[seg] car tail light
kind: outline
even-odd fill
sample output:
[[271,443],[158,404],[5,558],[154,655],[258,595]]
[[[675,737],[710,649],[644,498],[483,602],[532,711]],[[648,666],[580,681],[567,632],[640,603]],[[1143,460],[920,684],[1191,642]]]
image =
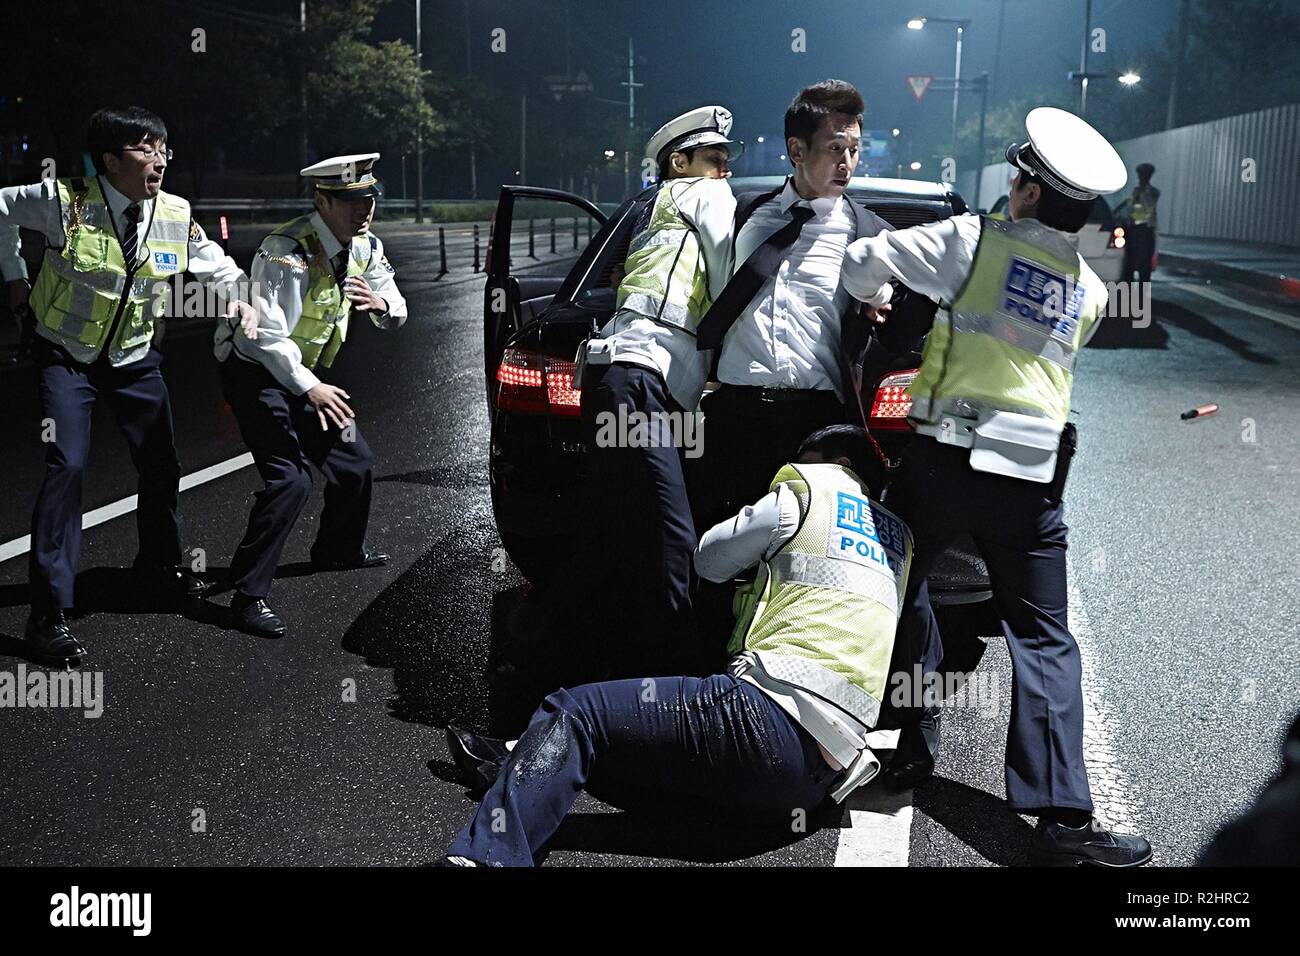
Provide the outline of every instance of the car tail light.
[[580,392],[573,385],[575,363],[528,350],[511,348],[505,350],[496,373],[497,386],[496,407],[504,411],[574,417],[580,416]]
[[912,403],[911,398],[906,394],[906,390],[916,378],[919,370],[911,369],[890,374],[884,377],[877,386],[870,413],[869,425],[871,429],[886,431],[903,431],[908,429],[907,416],[910,411]]
[[1115,248],[1119,249],[1124,247],[1126,243],[1126,236],[1125,229],[1121,226],[1116,226],[1112,232],[1110,240],[1108,244],[1109,248]]

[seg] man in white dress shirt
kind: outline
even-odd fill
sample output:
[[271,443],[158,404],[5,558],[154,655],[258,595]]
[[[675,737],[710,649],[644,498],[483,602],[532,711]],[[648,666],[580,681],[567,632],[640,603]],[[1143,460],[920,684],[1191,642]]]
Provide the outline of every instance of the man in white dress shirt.
[[222,386],[266,486],[255,501],[245,535],[232,559],[230,575],[235,591],[231,604],[232,625],[249,633],[271,638],[283,636],[287,626],[266,602],[283,546],[312,489],[310,466],[315,466],[326,479],[323,514],[310,557],[316,571],[381,566],[388,556],[367,551],[364,544],[373,480],[371,451],[357,428],[345,389],[322,381],[316,372],[330,365],[344,342],[352,312],[367,315],[376,327],[387,330],[403,325],[407,309],[380,241],[369,229],[379,186],[371,170],[379,153],[333,157],[300,171],[313,180],[315,212],[281,225],[263,241],[254,258],[250,281],[259,322],[255,339],[228,325],[218,328],[214,350],[220,365]]
[[[737,211],[733,276],[699,326],[697,348],[719,349],[716,378],[722,385],[702,400],[705,428],[702,486],[695,496],[697,527],[707,527],[761,495],[774,471],[792,456],[801,439],[815,429],[832,423],[864,423],[853,365],[867,341],[870,326],[839,280],[844,254],[850,241],[889,229],[888,223],[844,195],[859,161],[863,100],[851,83],[829,79],[802,90],[785,113],[786,145],[794,173],[779,190],[742,202]],[[933,314],[935,303],[902,290],[891,307],[902,322],[918,309]]]
[[[240,267],[192,221],[188,202],[160,189],[171,155],[164,121],[145,109],[101,108],[89,120],[88,147],[96,173],[0,189],[0,266],[15,315],[30,309],[35,332],[32,353],[38,376],[42,420],[52,423],[43,482],[34,507],[29,566],[32,611],[24,634],[32,658],[56,666],[79,662],[86,651],[68,627],[82,528],[83,475],[89,448],[92,411],[98,397],[108,401],[129,444],[139,480],[136,514],[139,548],[134,567],[146,588],[183,601],[202,595],[204,583],[181,565],[178,499],[181,470],[175,446],[172,414],[155,333],[164,290],[177,275],[188,273],[223,299],[232,300],[247,280]],[[20,252],[19,226],[39,232],[47,242],[41,271],[32,290]],[[234,300],[229,311],[253,315]]]

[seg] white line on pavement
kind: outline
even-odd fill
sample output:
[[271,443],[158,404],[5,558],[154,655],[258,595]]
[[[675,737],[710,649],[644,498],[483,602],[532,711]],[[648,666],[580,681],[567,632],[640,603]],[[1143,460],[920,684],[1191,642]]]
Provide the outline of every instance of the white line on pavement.
[[1068,611],[1070,629],[1080,648],[1084,705],[1084,753],[1096,815],[1113,829],[1127,833],[1138,833],[1138,807],[1132,795],[1133,789],[1121,765],[1111,732],[1116,722],[1105,700],[1102,683],[1091,661],[1096,650],[1088,617],[1081,592],[1075,580],[1076,576],[1072,567],[1069,572]]
[[1215,289],[1190,283],[1172,282],[1173,286],[1234,309],[1242,311],[1287,327],[1300,332],[1300,317],[1276,310],[1245,303]]
[[[876,781],[854,792],[846,801],[838,839],[834,865],[838,867],[861,866],[883,866],[906,867],[909,861],[911,827],[913,811],[911,790],[900,793],[889,793]],[[868,745],[874,750],[893,750],[897,745],[898,731],[876,731],[868,736]]]
[[[253,459],[250,452],[227,460],[182,477],[179,486],[181,491],[198,486],[253,464]],[[133,495],[85,513],[82,519],[83,531],[135,510],[137,506],[137,496]],[[30,550],[30,535],[26,535],[0,545],[0,563],[24,554]]]

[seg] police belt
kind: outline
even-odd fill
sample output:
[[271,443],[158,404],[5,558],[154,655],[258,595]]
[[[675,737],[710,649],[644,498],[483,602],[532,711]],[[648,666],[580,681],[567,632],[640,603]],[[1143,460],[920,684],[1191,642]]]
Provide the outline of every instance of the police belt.
[[738,404],[797,403],[809,403],[822,402],[842,407],[842,403],[832,389],[802,389],[737,385],[724,382],[714,393],[721,400],[734,401]]

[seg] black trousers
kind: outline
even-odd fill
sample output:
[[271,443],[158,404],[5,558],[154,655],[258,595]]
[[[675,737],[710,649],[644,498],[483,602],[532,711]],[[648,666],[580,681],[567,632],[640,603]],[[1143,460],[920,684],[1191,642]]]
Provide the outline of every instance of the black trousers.
[[893,664],[912,681],[914,664],[920,663],[923,675],[937,671],[944,650],[924,579],[934,560],[960,532],[971,533],[988,567],[992,592],[1009,648],[1013,671],[1011,713],[1006,748],[1006,792],[1011,809],[1027,813],[1049,808],[1093,810],[1082,746],[1084,709],[1079,648],[1067,626],[1067,532],[1062,503],[1045,497],[1046,485],[972,470],[968,451],[918,435],[911,441],[884,503],[910,527],[914,536],[914,552]]
[[1155,248],[1155,231],[1151,226],[1143,224],[1134,224],[1127,229],[1127,240],[1124,252],[1124,281],[1149,281],[1152,272],[1151,263]]
[[325,477],[324,508],[312,552],[313,559],[356,560],[363,552],[373,484],[372,453],[354,423],[349,435],[332,424],[323,431],[315,408],[304,396],[290,394],[263,367],[232,356],[220,364],[221,386],[266,487],[257,493],[246,532],[231,561],[230,580],[238,591],[250,597],[267,597],[285,543],[313,488],[309,463]]
[[[687,414],[671,396],[660,373],[628,362],[593,370],[596,379],[582,391],[583,432],[588,464],[587,500],[590,517],[582,578],[599,619],[588,625],[603,638],[603,651],[614,675],[670,673],[693,666],[695,648],[690,633],[692,555],[697,542],[684,476],[684,459],[697,435],[682,425],[672,432],[669,422],[686,420]],[[620,423],[635,427],[640,420],[648,425],[637,434]]]
[[701,405],[705,417],[703,465],[698,486],[691,491],[698,529],[701,533],[763,497],[778,469],[795,458],[798,447],[810,433],[825,426],[857,421],[831,390],[773,390],[725,384],[704,398]]
[[175,446],[172,414],[167,387],[160,371],[161,353],[153,348],[140,360],[116,369],[103,360],[89,365],[74,361],[65,351],[38,336],[33,344],[43,425],[46,435],[45,472],[32,517],[29,575],[33,609],[72,608],[82,529],[82,486],[90,440],[92,411],[98,396],[106,399],[129,446],[132,462],[139,476],[136,514],[139,548],[135,565],[176,566],[181,559],[178,507],[180,467]]

